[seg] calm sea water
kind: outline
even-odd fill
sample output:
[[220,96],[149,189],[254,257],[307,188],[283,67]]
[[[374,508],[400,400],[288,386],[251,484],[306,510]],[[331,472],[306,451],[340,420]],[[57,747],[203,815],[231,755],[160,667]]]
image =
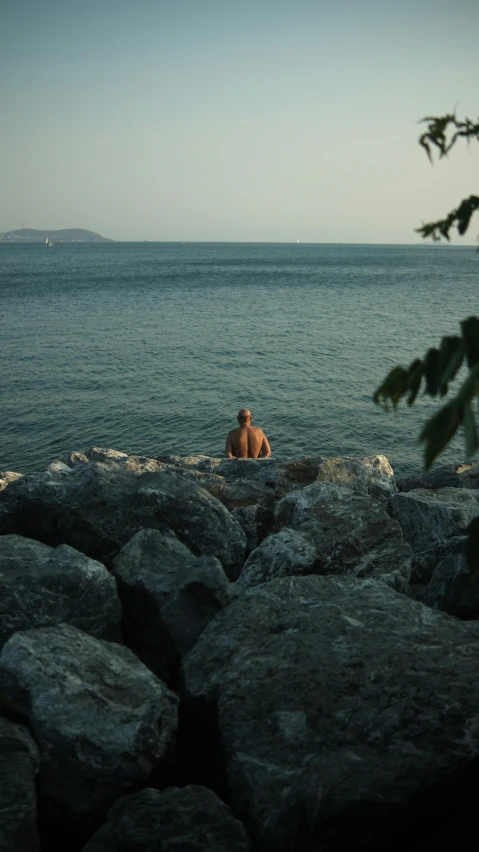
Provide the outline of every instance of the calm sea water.
[[[478,312],[479,257],[474,248],[420,245],[414,246],[247,244],[108,244],[0,245],[0,291],[1,385],[0,470],[35,471],[60,454],[96,445],[141,454],[222,454],[226,432],[234,427],[237,410],[247,405],[268,436],[275,456],[386,454],[398,474],[421,470],[422,460],[417,438],[422,420],[436,407],[424,398],[414,408],[387,415],[372,403],[372,391],[395,363],[407,364],[446,334],[458,333],[460,319]],[[462,435],[442,458],[441,462],[464,459]]]

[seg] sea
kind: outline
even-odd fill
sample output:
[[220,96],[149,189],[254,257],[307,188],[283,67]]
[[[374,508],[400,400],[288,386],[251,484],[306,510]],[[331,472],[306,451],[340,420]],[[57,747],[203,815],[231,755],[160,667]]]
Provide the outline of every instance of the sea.
[[[442,335],[459,333],[461,320],[479,311],[479,255],[474,246],[414,245],[105,242],[44,245],[0,243],[0,384],[1,390],[0,469],[29,473],[42,470],[53,459],[95,446],[141,455],[223,455],[226,432],[235,427],[237,410],[247,406],[268,437],[274,457],[386,455],[398,477],[423,470],[423,459],[418,437],[422,424],[441,404],[422,395],[411,409],[401,402],[396,412],[387,412],[373,403],[373,392],[393,365],[406,365],[440,342]],[[437,461],[442,464],[466,459],[461,433]]]

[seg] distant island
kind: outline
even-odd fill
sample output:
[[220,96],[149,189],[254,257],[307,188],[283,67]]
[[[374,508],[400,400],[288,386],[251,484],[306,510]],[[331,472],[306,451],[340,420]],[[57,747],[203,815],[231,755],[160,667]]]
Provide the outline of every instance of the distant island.
[[51,243],[92,242],[112,242],[113,240],[104,237],[94,232],[84,229],[39,230],[22,228],[4,233],[0,233],[0,242],[19,242],[40,243],[53,242]]

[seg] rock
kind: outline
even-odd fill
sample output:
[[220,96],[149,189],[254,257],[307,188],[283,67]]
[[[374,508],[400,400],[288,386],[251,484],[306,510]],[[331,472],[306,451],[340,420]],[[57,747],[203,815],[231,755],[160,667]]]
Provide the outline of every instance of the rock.
[[[183,662],[185,710],[204,747],[205,762],[216,748],[225,770],[228,800],[261,852],[303,852],[321,849],[388,848],[407,819],[413,823],[427,812],[434,825],[476,779],[467,778],[459,792],[456,774],[470,766],[479,750],[479,641],[466,624],[429,609],[373,580],[316,576],[275,580],[246,590],[210,623]],[[203,741],[207,729],[211,740]]]
[[38,769],[40,760],[37,746],[26,728],[0,717],[0,849],[4,852],[36,852],[40,849],[37,831],[37,815],[36,796],[34,779]]
[[[180,475],[200,486],[222,503],[229,512],[255,505],[266,507],[271,507],[280,496],[271,488],[259,482],[252,480],[241,479],[229,481],[216,474],[206,474],[195,471],[182,470]],[[250,460],[253,465],[257,462]],[[249,460],[244,460],[247,464]]]
[[123,452],[112,449],[94,448],[89,449],[85,454],[89,461],[94,461],[107,463],[110,461],[117,463],[126,463],[129,457],[128,454]]
[[176,457],[160,457],[165,461],[169,458],[187,479],[198,484],[223,503],[230,512],[255,505],[260,507],[274,509],[274,504],[289,492],[313,483],[317,480],[342,484],[361,493],[370,494],[386,501],[396,489],[393,472],[385,456],[371,456],[362,459],[348,458],[326,459],[322,457],[306,457],[298,459],[210,459],[203,457],[196,459]]
[[305,457],[298,459],[221,459],[202,456],[194,457],[163,456],[159,458],[165,463],[187,472],[199,474],[202,478],[197,480],[208,490],[224,502],[230,510],[254,503],[267,503],[280,498],[290,491],[317,481],[341,484],[358,491],[387,499],[396,489],[393,471],[386,457],[381,455],[360,458],[348,457],[329,459],[322,457]]
[[[68,454],[52,464],[64,463],[69,467],[73,467],[80,463],[87,463],[90,461],[100,462],[104,464],[120,465],[126,469],[137,473],[154,472],[166,468],[166,465],[157,459],[135,455],[129,455],[126,453],[112,449],[107,449],[92,447],[84,453],[75,452]],[[47,470],[51,469],[51,465],[48,465]]]
[[250,852],[251,848],[243,826],[232,814],[228,807],[210,790],[202,786],[190,785],[182,788],[171,787],[161,791],[149,788],[119,800],[110,811],[107,823],[98,831],[84,848],[83,852],[139,852],[211,852]]
[[451,538],[441,541],[428,550],[413,554],[411,577],[410,583],[427,585],[431,579],[434,571],[441,561],[451,554],[457,554],[463,552],[468,536],[452,536]]
[[298,459],[226,459],[200,455],[188,457],[165,455],[152,458],[130,455],[113,449],[91,448],[83,453],[72,453],[60,460],[71,468],[81,462],[94,461],[109,465],[118,465],[139,474],[167,470],[205,489],[230,511],[255,505],[270,506],[290,491],[312,483],[316,480],[346,485],[356,491],[369,494],[380,499],[387,499],[396,489],[393,472],[385,456],[378,455],[361,458],[348,457],[332,459],[308,456]]
[[76,466],[74,465],[87,462],[90,460],[86,454],[76,451],[74,451],[59,459],[68,466],[71,467]]
[[92,462],[77,465],[71,469],[25,476],[10,485],[0,496],[0,533],[15,533],[34,538],[51,545],[66,543],[108,566],[124,545],[142,528],[155,528],[180,539],[197,555],[215,555],[222,563],[229,577],[236,579],[244,561],[245,541],[244,533],[222,504],[205,491],[168,470],[138,475],[119,466],[113,461],[106,464]]
[[302,575],[315,573],[315,568],[318,560],[315,546],[311,537],[295,530],[284,528],[279,533],[268,536],[250,555],[245,564],[236,584],[238,588],[244,588],[256,585],[276,578],[294,575]]
[[117,579],[124,609],[125,637],[127,643],[137,655],[156,675],[169,684],[176,683],[180,660],[193,646],[203,629],[216,613],[229,604],[232,596],[231,587],[219,561],[213,557],[195,557],[181,542],[166,536],[157,530],[145,529],[136,534],[113,561],[113,573]]
[[232,515],[241,527],[245,535],[246,541],[246,546],[245,553],[247,557],[259,544],[258,526],[257,523],[258,506],[253,504],[244,507],[233,509]]
[[50,462],[46,468],[46,472],[56,473],[60,472],[67,473],[70,471],[71,467],[64,462],[60,460],[54,460]]
[[155,458],[170,467],[194,470],[201,472],[215,472],[217,468],[223,460],[222,458],[206,456],[206,455],[199,455],[186,457],[175,455],[164,455],[158,456]]
[[413,552],[403,539],[399,524],[388,516],[381,502],[342,486],[324,482],[314,484],[289,494],[280,501],[276,508],[276,528],[291,527],[311,537],[316,550],[315,572],[322,574],[349,574],[356,577],[372,576],[386,583],[402,593],[407,593]]
[[475,462],[470,463],[454,464],[439,467],[426,473],[418,474],[399,479],[397,483],[398,492],[408,492],[414,489],[439,489],[453,487],[470,489],[479,488],[479,463]]
[[472,491],[458,488],[442,488],[437,490],[429,489],[419,489],[395,494],[390,498],[389,509],[391,516],[399,522],[405,539],[410,545],[415,554],[430,550],[448,538],[465,534],[470,521],[479,514],[479,502]]
[[396,490],[394,473],[385,455],[376,455],[362,458],[346,457],[327,459],[319,466],[317,478],[317,482],[329,482],[348,487],[355,491],[386,501]]
[[56,548],[16,535],[0,536],[0,574],[2,589],[0,600],[0,649],[14,632],[67,622],[98,638],[120,641],[122,611],[115,581],[104,566],[67,545],[60,545]]
[[4,490],[11,482],[13,482],[22,477],[22,474],[16,472],[8,471],[0,472],[0,491]]
[[167,469],[167,466],[157,460],[142,456],[130,456],[125,464],[125,469],[141,474],[149,472],[155,472]]
[[90,819],[97,818],[120,796],[131,791],[133,785],[146,784],[153,771],[170,759],[177,725],[177,698],[125,647],[93,638],[72,626],[65,625],[15,633],[0,653],[0,704],[25,718],[41,751],[40,792],[81,826],[88,825]]
[[301,459],[223,459],[215,470],[215,476],[207,478],[202,482],[202,486],[223,503],[230,511],[255,505],[272,510],[279,499],[292,490],[315,481],[320,465],[324,459],[320,457],[306,457]]
[[462,619],[475,619],[479,617],[479,583],[472,581],[471,576],[464,553],[456,553],[448,556],[436,567],[429,583],[420,598],[423,604],[432,608],[440,610]]
[[274,512],[273,508],[265,506],[252,504],[244,507],[233,509],[232,515],[242,528],[246,538],[246,555],[248,555],[272,532],[274,525]]
[[315,480],[320,464],[324,459],[320,457],[307,457],[298,460],[269,458],[265,459],[223,459],[215,472],[227,481],[236,483],[240,481],[255,483],[261,487],[277,494],[298,486],[298,484],[309,484]]

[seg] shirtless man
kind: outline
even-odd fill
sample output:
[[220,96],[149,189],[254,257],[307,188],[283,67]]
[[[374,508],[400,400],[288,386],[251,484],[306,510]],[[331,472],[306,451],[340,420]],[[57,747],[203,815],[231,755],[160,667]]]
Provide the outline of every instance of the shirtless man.
[[270,444],[261,428],[251,426],[252,417],[251,412],[247,409],[241,409],[237,416],[239,427],[231,431],[228,435],[226,440],[225,453],[228,458],[268,458],[271,454]]

